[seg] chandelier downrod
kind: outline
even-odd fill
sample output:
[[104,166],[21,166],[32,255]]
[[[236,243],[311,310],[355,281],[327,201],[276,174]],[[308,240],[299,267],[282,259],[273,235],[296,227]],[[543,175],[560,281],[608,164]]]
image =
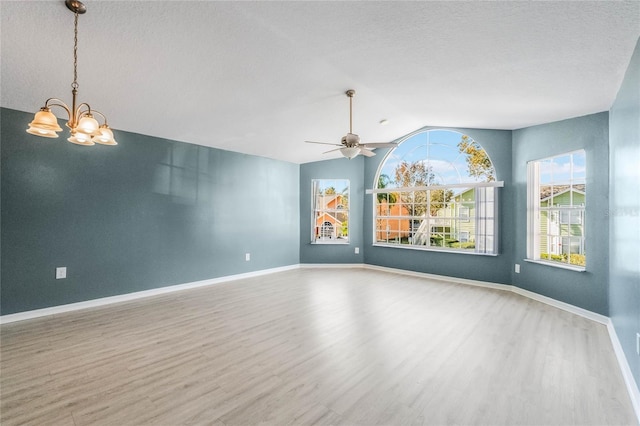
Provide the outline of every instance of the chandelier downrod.
[[[86,13],[86,7],[80,0],[65,0],[65,6],[74,13],[74,38],[73,63],[74,73],[72,86],[72,105],[70,109],[62,100],[55,98],[48,98],[41,110],[36,113],[33,121],[29,124],[28,133],[42,137],[57,138],[62,129],[58,125],[57,119],[51,111],[50,107],[60,107],[67,112],[68,118],[66,125],[70,130],[71,135],[67,140],[77,145],[90,146],[96,143],[107,145],[117,145],[112,132],[107,123],[106,117],[100,112],[91,109],[90,105],[86,103],[77,104],[78,86],[77,78],[78,46],[78,15]],[[104,121],[102,125],[94,118],[92,112],[102,117]]]

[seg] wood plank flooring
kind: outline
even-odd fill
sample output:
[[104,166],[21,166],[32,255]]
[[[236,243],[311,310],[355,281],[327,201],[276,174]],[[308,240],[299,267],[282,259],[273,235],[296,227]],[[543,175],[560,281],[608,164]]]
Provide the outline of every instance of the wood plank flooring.
[[1,425],[238,425],[257,424],[416,425],[465,424],[508,425],[622,425],[637,424],[605,326],[508,292],[362,269],[300,269],[125,303],[10,324],[1,325],[0,418]]

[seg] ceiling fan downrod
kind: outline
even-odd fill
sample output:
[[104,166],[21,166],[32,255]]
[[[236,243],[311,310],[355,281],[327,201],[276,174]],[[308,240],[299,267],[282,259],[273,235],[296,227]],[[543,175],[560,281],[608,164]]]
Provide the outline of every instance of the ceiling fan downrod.
[[353,97],[355,94],[355,90],[351,89],[350,89],[345,92],[346,94],[349,98],[350,111],[349,116],[350,116],[349,123],[349,133],[353,133],[352,128],[352,103]]

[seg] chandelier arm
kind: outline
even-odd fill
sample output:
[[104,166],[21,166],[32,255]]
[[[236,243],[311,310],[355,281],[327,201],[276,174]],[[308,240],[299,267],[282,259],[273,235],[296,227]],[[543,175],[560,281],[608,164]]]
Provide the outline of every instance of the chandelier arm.
[[[68,125],[73,131],[78,124],[81,118],[85,116],[92,116],[92,109],[88,103],[82,103],[75,107],[75,99],[75,93],[74,95],[74,103],[73,107],[75,108],[72,116],[70,116]],[[86,107],[87,109],[83,111],[82,110],[83,107]]]
[[93,114],[97,114],[99,115],[103,118],[104,122],[104,125],[107,126],[108,126],[108,124],[106,116],[102,113],[96,110],[91,110],[92,115]]
[[[76,121],[79,121],[79,119],[87,115],[92,115],[92,110],[89,104],[85,103],[80,103],[77,107],[75,111],[75,115]],[[86,110],[82,111],[80,110],[84,107],[88,108]]]
[[[45,108],[49,108],[53,106],[57,106],[62,108],[67,112],[69,120],[71,119],[72,115],[70,108],[61,100],[57,98],[50,98],[46,100],[45,104]],[[49,103],[52,102],[55,101],[55,103]]]

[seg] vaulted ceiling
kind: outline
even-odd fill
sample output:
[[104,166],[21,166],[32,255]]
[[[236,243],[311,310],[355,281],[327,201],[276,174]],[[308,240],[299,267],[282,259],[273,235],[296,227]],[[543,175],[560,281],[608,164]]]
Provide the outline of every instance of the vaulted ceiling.
[[[513,129],[608,110],[615,97],[640,32],[640,1],[568,2],[478,2],[324,1],[320,2],[240,1],[86,1],[87,13],[79,18],[79,98],[107,115],[112,128],[299,163],[339,157],[340,153],[322,154],[327,147],[303,143],[306,139],[338,143],[349,128],[347,89],[355,89],[353,130],[366,142],[388,142],[426,125],[503,129]],[[70,85],[73,78],[73,15],[61,1],[1,1],[1,106],[35,113],[50,96],[71,102]]]

